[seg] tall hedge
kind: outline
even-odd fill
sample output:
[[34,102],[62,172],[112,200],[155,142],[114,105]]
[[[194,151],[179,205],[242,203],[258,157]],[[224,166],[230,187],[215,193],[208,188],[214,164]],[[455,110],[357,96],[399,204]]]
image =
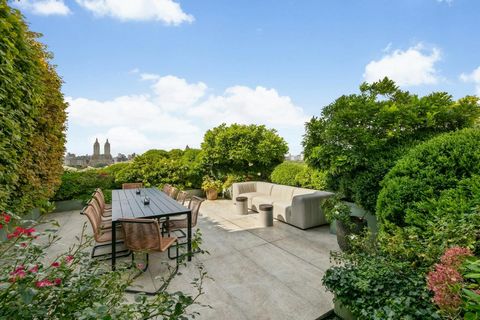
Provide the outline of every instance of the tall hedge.
[[386,176],[382,183],[383,187],[378,197],[377,214],[381,224],[380,238],[386,246],[387,250],[403,259],[418,261],[430,265],[436,261],[446,248],[457,245],[471,248],[475,250],[480,234],[480,129],[465,129],[460,131],[439,136],[416,147],[401,159]]
[[386,79],[372,84],[363,83],[360,88],[360,93],[341,97],[323,109],[320,117],[314,117],[306,125],[306,133],[303,143],[307,162],[312,166],[327,171],[328,188],[343,193],[349,198],[373,213],[375,209],[380,183],[385,175],[410,148],[439,134],[471,126],[478,118],[480,110],[478,103],[478,98],[469,96],[455,101],[447,93],[437,92],[421,97],[399,89],[392,80]]
[[55,188],[59,185],[62,168],[62,158],[64,154],[66,107],[61,90],[61,80],[50,63],[51,55],[37,39],[40,35],[30,31],[19,11],[11,8],[5,0],[0,0],[0,208],[8,209],[21,214],[39,205],[53,195]]

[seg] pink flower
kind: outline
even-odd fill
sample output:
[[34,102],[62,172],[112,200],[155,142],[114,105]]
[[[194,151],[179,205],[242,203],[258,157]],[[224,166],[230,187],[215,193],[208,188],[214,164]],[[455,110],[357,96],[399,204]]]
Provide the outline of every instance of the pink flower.
[[27,247],[27,243],[23,242],[19,244],[21,245],[20,246],[23,248]]
[[68,255],[65,257],[65,261],[68,263],[71,263],[69,262],[73,261],[74,257],[72,255]]
[[54,279],[55,286],[56,285],[60,285],[62,281],[60,278],[58,278]]
[[50,265],[55,268],[56,268],[60,266],[60,263],[58,262],[54,262]]
[[5,222],[5,223],[9,223],[11,219],[11,218],[8,214],[4,213],[2,215]]
[[45,280],[37,281],[36,283],[36,287],[41,288],[51,286],[55,285],[54,284],[54,283],[47,279],[43,279]]
[[12,277],[10,277],[9,281],[14,282],[25,277],[26,275],[26,271],[25,273],[24,266],[22,265],[20,266],[19,266],[13,271],[9,273]]
[[37,273],[39,268],[38,269],[38,265],[37,265],[33,266],[33,267],[29,269],[29,272],[33,273]]
[[145,267],[143,263],[138,263],[137,266],[138,269],[143,269]]
[[466,257],[473,256],[473,255],[470,249],[456,246],[451,248],[447,249],[441,258],[441,263],[445,265],[450,266],[454,268],[458,268],[464,262]]

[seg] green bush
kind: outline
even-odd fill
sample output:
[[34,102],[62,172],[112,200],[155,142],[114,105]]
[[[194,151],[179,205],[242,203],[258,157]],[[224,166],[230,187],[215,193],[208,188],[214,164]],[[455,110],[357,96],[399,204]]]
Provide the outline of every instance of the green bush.
[[210,170],[209,175],[219,178],[224,177],[230,174],[247,176],[251,179],[260,179],[264,180],[269,178],[272,171],[277,165],[283,162],[284,157],[288,150],[288,147],[284,139],[277,134],[276,130],[272,129],[268,129],[262,125],[247,125],[233,124],[229,126],[223,124],[206,132],[201,146],[204,166]]
[[311,119],[306,125],[306,132],[303,142],[306,160],[310,165],[327,173],[327,183],[330,190],[338,191],[370,212],[374,213],[381,181],[398,159],[402,157],[408,149],[439,134],[472,126],[478,118],[480,110],[477,97],[466,97],[454,102],[451,96],[445,93],[434,93],[421,97],[399,89],[393,81],[386,79],[372,84],[363,83],[360,88],[361,93],[341,97],[323,109],[320,117]]
[[326,186],[326,176],[325,172],[309,167],[305,163],[289,161],[286,161],[276,166],[271,175],[270,178],[273,183],[298,187],[308,188],[318,190],[325,190]]
[[196,149],[188,149],[184,151],[175,149],[168,152],[163,150],[150,150],[141,155],[136,157],[133,161],[119,170],[115,174],[115,181],[120,184],[127,182],[143,182],[145,186],[161,186],[167,183],[182,188],[200,188],[205,171],[202,166],[201,159],[200,150]]
[[457,246],[475,249],[480,222],[480,129],[465,129],[436,137],[414,148],[400,160],[386,176],[381,185],[383,186],[378,198],[377,213],[381,226],[379,236],[386,249],[400,258],[418,262],[430,267],[448,247]]
[[63,159],[65,136],[66,105],[61,92],[61,81],[50,61],[52,56],[38,40],[39,34],[30,31],[19,11],[11,8],[5,0],[0,0],[0,143],[0,207],[14,210],[20,214],[24,214],[34,207],[42,205],[54,192],[55,188],[59,185]]
[[323,279],[323,283],[327,289],[335,294],[337,299],[350,310],[357,319],[441,319],[432,301],[432,295],[426,287],[425,274],[415,269],[407,262],[400,262],[381,255],[357,254],[354,259],[345,259],[341,266],[334,266],[327,270]]
[[297,175],[302,172],[303,172],[305,165],[302,163],[289,161],[285,161],[277,166],[275,168],[272,172],[270,178],[272,182],[279,184],[293,186],[297,187],[300,186],[297,179]]
[[62,176],[62,182],[53,199],[55,201],[70,200],[75,199],[82,200],[86,200],[90,199],[92,194],[96,188],[101,188],[105,194],[107,202],[110,202],[111,193],[110,192],[111,189],[116,189],[121,187],[115,181],[114,176],[97,169],[89,169],[91,170],[79,171],[65,171]]

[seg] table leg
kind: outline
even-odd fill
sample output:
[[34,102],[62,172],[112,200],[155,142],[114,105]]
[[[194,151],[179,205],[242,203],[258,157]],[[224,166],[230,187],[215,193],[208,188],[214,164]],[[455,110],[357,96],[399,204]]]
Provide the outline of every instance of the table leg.
[[112,270],[115,271],[116,257],[116,221],[112,221],[112,257],[111,262]]
[[192,257],[192,216],[191,217],[192,213],[191,210],[190,210],[187,215],[187,241],[188,257],[188,261],[191,261]]

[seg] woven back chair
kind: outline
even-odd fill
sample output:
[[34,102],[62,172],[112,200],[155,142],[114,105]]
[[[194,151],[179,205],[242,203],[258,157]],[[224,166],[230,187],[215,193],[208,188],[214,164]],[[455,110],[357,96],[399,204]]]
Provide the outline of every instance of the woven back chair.
[[189,196],[189,194],[188,193],[184,191],[180,191],[177,196],[176,201],[183,205],[184,205],[187,200]]
[[[200,198],[196,196],[193,196],[190,201],[189,208],[191,211],[191,217],[192,221],[191,224],[192,228],[197,225],[198,217],[200,208],[205,199]],[[178,231],[183,235],[178,238],[182,238],[186,237],[185,233],[182,229],[188,228],[188,222],[187,218],[176,220],[169,220],[166,227],[167,228],[167,232]]]
[[143,183],[138,183],[139,182],[135,183],[123,183],[122,185],[122,189],[134,189],[143,188]]
[[134,262],[134,253],[139,252],[146,253],[146,262],[145,267],[141,270],[145,271],[148,267],[148,255],[150,251],[164,252],[168,250],[168,254],[171,259],[170,249],[173,245],[177,245],[177,257],[177,269],[178,267],[178,252],[177,237],[164,237],[161,232],[159,223],[157,219],[119,219],[122,225],[125,235],[125,246],[132,251],[132,262]]
[[95,199],[99,206],[100,207],[101,215],[106,218],[111,216],[112,215],[111,208],[107,208],[107,204],[105,203],[105,199],[103,194],[101,190],[99,189],[98,189],[93,193],[92,198],[93,199]]
[[176,199],[177,196],[180,190],[179,189],[175,187],[171,187],[170,190],[169,194],[168,194],[172,199]]
[[169,184],[164,184],[163,188],[162,189],[163,192],[168,195],[170,194],[170,189],[173,187]]
[[[82,210],[83,215],[87,216],[92,228],[95,242],[96,242],[92,249],[91,256],[92,258],[101,257],[111,257],[111,253],[106,253],[98,255],[95,254],[96,249],[106,246],[111,246],[112,236],[111,229],[106,229],[102,228],[102,221],[100,215],[96,211],[94,205],[89,205]],[[116,238],[117,239],[116,243],[123,243],[124,234],[122,229],[118,227]],[[117,257],[121,257],[126,256],[130,254],[129,250],[121,250],[117,252]]]

